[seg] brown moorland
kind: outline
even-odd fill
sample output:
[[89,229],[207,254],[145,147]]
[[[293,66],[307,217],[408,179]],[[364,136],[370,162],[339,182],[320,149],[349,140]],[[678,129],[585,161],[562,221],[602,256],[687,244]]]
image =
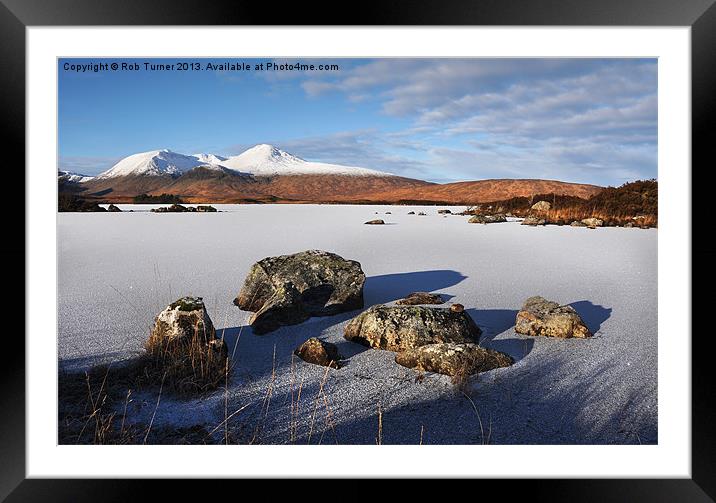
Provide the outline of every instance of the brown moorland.
[[[588,198],[582,198],[551,193],[538,194],[528,197],[515,197],[504,200],[498,200],[485,202],[468,209],[466,213],[480,215],[498,213],[510,213],[518,218],[534,214],[546,220],[548,224],[565,225],[588,218],[599,218],[605,226],[617,226],[632,225],[638,227],[656,227],[658,223],[658,182],[652,179],[629,182],[617,187],[608,187]],[[532,209],[532,205],[539,201],[546,201],[550,203],[550,209],[546,211],[537,211]]]
[[494,201],[504,200],[515,197],[528,197],[538,194],[545,194],[550,193],[574,196],[586,199],[600,192],[604,188],[594,185],[571,183],[551,180],[531,179],[489,179],[487,180],[458,182],[442,184],[435,184],[383,193],[359,194],[354,199],[400,202],[404,201],[417,202],[421,201],[438,202],[444,204],[468,205]]
[[440,184],[396,176],[292,175],[257,177],[225,171],[198,168],[178,178],[166,176],[138,176],[93,180],[84,184],[83,197],[108,202],[132,202],[135,197],[141,194],[156,196],[167,194],[179,196],[182,201],[189,203],[260,203],[264,202],[287,203],[295,202],[334,203],[441,204],[468,205],[523,196],[551,193],[587,198],[603,189],[595,185],[579,184],[547,180],[509,179],[450,183]]

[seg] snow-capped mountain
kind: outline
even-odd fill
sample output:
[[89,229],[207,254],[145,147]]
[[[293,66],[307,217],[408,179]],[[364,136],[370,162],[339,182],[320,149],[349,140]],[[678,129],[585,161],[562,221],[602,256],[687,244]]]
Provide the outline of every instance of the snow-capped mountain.
[[261,144],[253,147],[236,156],[224,157],[210,153],[187,155],[167,150],[157,150],[131,155],[123,159],[107,170],[81,186],[84,194],[109,200],[126,202],[141,194],[157,195],[174,193],[186,201],[221,202],[331,201],[429,184],[425,181],[410,179],[371,169],[333,164],[307,161],[271,145]]
[[168,175],[175,176],[180,175],[194,168],[213,163],[208,163],[194,156],[186,155],[163,149],[135,154],[122,159],[108,170],[100,174],[95,178],[99,180],[131,175],[154,176]]
[[264,144],[259,144],[236,156],[229,157],[221,162],[222,165],[235,170],[260,176],[291,175],[338,175],[361,176],[394,176],[388,173],[365,168],[307,161],[282,150],[272,145]]
[[83,183],[93,179],[95,177],[67,171],[63,171],[61,169],[58,173],[58,181],[73,183]]
[[208,153],[198,153],[191,156],[196,158],[203,163],[208,164],[212,164],[219,165],[223,163],[228,158],[217,155]]
[[303,175],[387,176],[394,176],[389,173],[365,168],[307,161],[269,144],[259,144],[235,156],[225,157],[209,153],[186,155],[164,149],[130,155],[96,177],[99,180],[111,178],[141,175],[146,176],[170,175],[174,177],[179,176],[197,167],[214,168],[227,168],[241,174],[251,174],[257,176]]

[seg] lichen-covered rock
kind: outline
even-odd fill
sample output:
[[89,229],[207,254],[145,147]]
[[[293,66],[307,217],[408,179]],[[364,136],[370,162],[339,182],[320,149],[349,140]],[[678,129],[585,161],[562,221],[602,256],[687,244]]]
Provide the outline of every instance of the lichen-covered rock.
[[335,368],[339,368],[341,359],[336,345],[325,341],[319,340],[318,338],[312,337],[306,341],[293,352],[303,360],[309,363]]
[[273,294],[264,304],[261,308],[250,317],[249,322],[255,334],[261,335],[276,330],[282,326],[298,324],[310,318],[311,314],[305,308],[301,298],[301,294],[292,283],[288,282],[275,287]]
[[196,337],[206,343],[215,339],[215,330],[201,297],[183,297],[174,302],[156,316],[154,326],[150,334],[150,340],[179,341],[189,341]]
[[459,313],[464,311],[464,306],[461,304],[457,303],[450,305],[450,309],[452,312]]
[[311,316],[326,316],[362,308],[363,304],[363,288],[365,281],[365,276],[358,261],[346,260],[335,254],[318,250],[310,250],[294,254],[265,258],[252,266],[234,303],[243,310],[255,312],[250,321],[255,331],[262,333],[273,330],[279,326],[300,323]]
[[383,225],[385,224],[384,220],[380,219],[374,219],[376,220],[371,220],[364,223],[367,225]]
[[516,317],[515,331],[523,335],[568,338],[575,337],[580,339],[593,336],[577,312],[570,305],[561,305],[556,302],[547,300],[539,296],[534,296],[527,299]]
[[546,220],[532,215],[528,215],[530,216],[525,217],[522,222],[521,225],[528,225],[533,226],[546,225]]
[[483,224],[508,222],[505,216],[501,214],[497,214],[495,215],[476,215],[472,217],[468,220],[468,223],[479,223]]
[[107,209],[108,212],[122,212],[122,210],[113,204],[110,204]]
[[396,304],[401,305],[428,305],[443,304],[444,302],[442,298],[439,294],[434,294],[426,292],[413,292],[404,298],[397,301]]
[[182,392],[201,392],[216,388],[219,384],[225,380],[230,369],[227,346],[224,340],[216,337],[216,332],[201,297],[183,297],[172,303],[155,318],[155,322],[145,346],[148,365],[145,370],[146,376]]
[[482,332],[466,312],[455,312],[446,308],[431,308],[419,306],[395,306],[375,305],[351,320],[345,328],[344,337],[348,340],[370,347],[395,351],[400,351],[425,345],[445,342],[462,343],[477,343]]
[[544,211],[548,211],[551,209],[551,205],[549,202],[545,201],[538,201],[538,202],[532,205],[531,208],[532,210],[537,211],[543,212]]
[[395,355],[395,362],[403,366],[421,371],[435,372],[449,376],[466,375],[471,375],[501,367],[506,367],[512,365],[513,361],[511,357],[503,353],[481,347],[473,343],[458,344],[452,343],[439,343],[437,344],[430,344],[406,350]]
[[603,220],[597,218],[591,217],[593,218],[588,218],[581,220],[581,224],[582,223],[588,227],[592,228],[601,227],[603,224]]
[[574,227],[586,227],[586,224],[581,221],[572,221],[570,225]]

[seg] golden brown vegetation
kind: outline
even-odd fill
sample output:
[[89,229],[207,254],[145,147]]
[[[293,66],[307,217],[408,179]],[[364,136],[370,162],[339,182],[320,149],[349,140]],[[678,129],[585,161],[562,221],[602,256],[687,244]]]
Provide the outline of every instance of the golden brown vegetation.
[[658,223],[658,182],[654,180],[642,180],[624,184],[619,187],[608,187],[588,199],[556,194],[541,194],[530,197],[516,197],[500,201],[494,201],[474,206],[468,209],[467,214],[509,213],[518,217],[524,217],[532,212],[531,206],[538,201],[548,201],[552,207],[549,211],[539,213],[540,218],[544,218],[548,224],[565,225],[588,218],[602,219],[605,226],[623,226],[629,224],[639,227],[656,227]]

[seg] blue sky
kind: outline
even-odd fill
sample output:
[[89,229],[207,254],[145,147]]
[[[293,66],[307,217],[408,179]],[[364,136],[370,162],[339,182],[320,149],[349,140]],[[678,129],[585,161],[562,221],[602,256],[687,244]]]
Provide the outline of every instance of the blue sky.
[[[257,143],[271,143],[304,159],[373,168],[415,178],[441,182],[493,178],[541,178],[616,186],[629,180],[657,177],[657,63],[655,59],[340,59],[311,60],[207,59],[182,60],[110,59],[59,60],[58,64],[59,138],[60,169],[94,175],[112,166],[117,160],[134,153],[165,148],[187,154],[206,152],[232,156]],[[84,72],[68,70],[65,65],[97,63],[139,63],[140,70]],[[337,64],[340,70],[255,70],[255,65],[269,63]],[[144,62],[174,64],[180,61],[200,63],[200,71],[152,71],[144,69]],[[207,63],[228,63],[249,63],[251,71],[206,70]]]

